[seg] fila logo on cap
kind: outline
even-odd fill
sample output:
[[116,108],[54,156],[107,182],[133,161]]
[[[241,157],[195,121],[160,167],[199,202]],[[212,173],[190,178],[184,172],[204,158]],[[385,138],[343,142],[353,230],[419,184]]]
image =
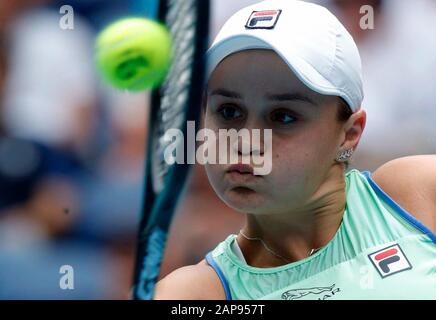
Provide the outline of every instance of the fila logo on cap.
[[407,270],[411,269],[412,267],[410,263],[406,257],[404,253],[398,244],[396,244],[385,248],[368,255],[369,258],[380,274],[382,278]]
[[253,11],[248,20],[245,26],[248,29],[273,29],[275,26],[279,18],[282,11],[283,10],[269,10],[265,11]]

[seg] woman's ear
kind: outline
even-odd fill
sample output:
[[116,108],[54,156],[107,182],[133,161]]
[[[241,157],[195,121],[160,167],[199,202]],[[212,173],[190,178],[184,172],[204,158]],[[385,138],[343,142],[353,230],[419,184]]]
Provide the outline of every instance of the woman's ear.
[[351,149],[355,150],[360,140],[366,125],[366,112],[364,109],[360,109],[360,110],[354,113],[347,121],[344,126],[345,134],[345,139],[341,145],[341,149],[348,150],[346,149]]

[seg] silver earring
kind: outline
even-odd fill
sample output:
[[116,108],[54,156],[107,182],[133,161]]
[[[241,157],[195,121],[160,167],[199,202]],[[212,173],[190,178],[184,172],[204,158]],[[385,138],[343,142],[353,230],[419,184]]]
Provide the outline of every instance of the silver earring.
[[344,162],[348,160],[352,155],[353,153],[353,149],[347,149],[349,150],[345,150],[337,154],[336,161],[340,162]]

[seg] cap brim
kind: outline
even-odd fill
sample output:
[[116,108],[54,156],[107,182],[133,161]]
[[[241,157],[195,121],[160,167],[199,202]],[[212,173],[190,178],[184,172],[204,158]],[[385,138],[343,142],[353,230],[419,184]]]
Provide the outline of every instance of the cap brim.
[[268,43],[259,37],[243,34],[239,34],[225,39],[215,44],[207,51],[206,58],[206,72],[207,70],[206,79],[209,79],[212,73],[221,61],[231,54],[245,50],[254,49],[270,49],[275,51],[284,61],[298,78],[303,83],[312,90],[321,94],[328,95],[342,96],[340,91],[314,68],[302,58],[295,53],[289,52],[285,55],[278,49],[278,46],[273,43]]

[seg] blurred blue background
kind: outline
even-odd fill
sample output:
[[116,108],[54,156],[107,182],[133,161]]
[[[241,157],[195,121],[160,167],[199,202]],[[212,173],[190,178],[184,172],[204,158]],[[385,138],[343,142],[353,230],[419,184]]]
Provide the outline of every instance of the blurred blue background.
[[[95,34],[113,20],[130,15],[153,16],[157,8],[157,0],[78,0],[66,2],[43,0],[0,0],[0,299],[128,299],[131,285],[136,235],[141,203],[149,97],[149,91],[135,94],[113,90],[99,80],[94,68],[93,51]],[[351,166],[363,170],[374,170],[386,161],[406,155],[436,153],[436,92],[434,81],[436,70],[436,43],[433,38],[436,27],[436,0],[317,0],[334,12],[350,31],[358,44],[363,62],[365,97],[363,108],[368,111],[367,125]],[[165,255],[161,277],[180,266],[196,263],[228,234],[238,232],[244,218],[223,205],[210,188],[202,166],[196,166],[185,197],[178,208]],[[248,0],[214,0],[212,5],[211,40],[230,15],[240,8],[258,1]],[[361,5],[371,5],[375,10],[375,29],[366,30],[359,27]],[[62,30],[59,25],[62,14],[58,11],[66,3],[74,8],[74,30]],[[59,285],[61,277],[60,268],[69,264],[74,270],[74,290],[62,290]]]
[[[130,15],[153,16],[157,8],[157,1],[94,0],[61,2],[57,1],[2,1],[0,5],[0,59],[0,237],[0,299],[127,299],[132,279],[133,258],[141,201],[148,104],[148,93],[133,94],[117,91],[100,82],[95,70],[93,59],[94,40],[97,32],[116,19]],[[74,269],[74,290],[60,290],[61,276],[60,267],[68,264]],[[74,9],[74,24],[71,30],[61,30],[59,23],[62,16],[59,9],[67,3]]]

